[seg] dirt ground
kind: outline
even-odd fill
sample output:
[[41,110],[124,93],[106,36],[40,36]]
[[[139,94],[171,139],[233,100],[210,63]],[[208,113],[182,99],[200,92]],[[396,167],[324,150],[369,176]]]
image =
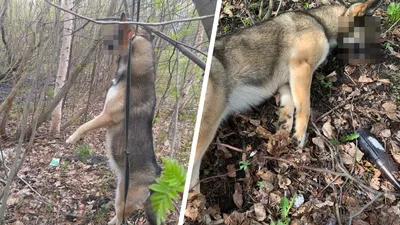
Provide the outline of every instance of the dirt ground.
[[[312,87],[312,112],[308,132],[308,142],[303,150],[292,146],[289,133],[277,132],[273,125],[278,119],[276,112],[280,108],[275,97],[246,113],[233,115],[221,125],[209,150],[203,159],[201,169],[201,195],[190,194],[186,214],[186,224],[270,224],[270,220],[277,221],[280,217],[280,202],[283,195],[290,199],[296,195],[295,202],[289,213],[291,224],[313,224],[317,225],[332,224],[376,225],[375,224],[400,225],[400,194],[383,176],[374,164],[368,161],[352,136],[361,127],[368,128],[389,153],[396,164],[400,166],[400,92],[400,26],[396,25],[389,30],[384,25],[381,38],[382,42],[383,62],[375,65],[339,66],[334,52],[314,75]],[[244,26],[251,15],[256,18],[259,12],[253,8],[246,7],[261,1],[235,1],[223,1],[220,19],[219,35]],[[283,1],[281,11],[305,7],[305,1]],[[382,16],[382,25],[387,17],[386,13],[387,4],[391,2],[387,1],[376,13]],[[307,7],[311,8],[317,6],[315,1],[307,1]]]

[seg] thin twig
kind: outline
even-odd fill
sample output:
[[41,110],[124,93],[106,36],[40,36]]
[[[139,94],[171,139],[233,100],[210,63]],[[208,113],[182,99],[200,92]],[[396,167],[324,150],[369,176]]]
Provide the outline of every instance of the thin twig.
[[[337,109],[344,107],[347,103],[348,105],[348,100],[349,100],[352,98],[349,98],[347,99],[340,104],[334,107],[327,112],[322,115],[315,120],[315,122],[318,122],[319,121],[334,111],[339,110]],[[352,99],[352,101],[353,102],[357,101],[361,99],[370,95],[370,93],[366,93],[368,94],[358,96],[358,97]]]
[[278,7],[276,12],[275,17],[278,15],[280,8],[282,4],[282,0],[280,0]]
[[[206,181],[211,180],[216,178],[227,177],[228,175],[228,173],[225,174],[217,175],[205,178],[201,180],[200,180],[192,187],[190,188],[192,189],[197,186],[197,185]],[[234,172],[237,172],[241,170],[242,169],[238,169]]]
[[[17,173],[17,177],[24,183],[36,194],[37,194],[40,198],[45,199],[42,195],[35,190],[30,184],[19,175]],[[10,172],[11,169],[6,165],[5,164],[6,170],[7,168]],[[47,205],[48,204],[47,202],[43,200],[43,203],[44,201]],[[26,148],[25,151],[27,151]]]
[[349,222],[349,223],[347,224],[352,225],[352,221],[354,217],[358,216],[360,214],[366,209],[370,206],[384,194],[382,193],[378,193],[380,194],[375,195],[375,197],[368,203],[362,208],[359,211],[352,215],[350,215]]
[[244,10],[250,19],[251,23],[252,26],[253,24],[254,26],[255,22],[252,15],[251,14],[248,9],[248,2],[249,1],[245,0],[245,5]]
[[392,28],[396,25],[397,25],[398,22],[400,22],[400,17],[392,26],[388,28],[389,29],[385,31],[385,35],[387,32],[390,32]]
[[269,4],[267,12],[264,17],[263,20],[263,21],[266,20],[271,16],[274,4],[272,3],[274,3],[273,0],[269,0]]
[[334,171],[324,168],[318,168],[306,166],[299,165],[295,162],[290,161],[282,158],[273,157],[269,156],[263,156],[263,158],[273,160],[281,161],[290,164],[295,167],[309,170],[322,173],[327,173],[339,176],[347,177],[348,178],[354,182],[358,184],[363,188],[372,193],[376,195],[377,194],[382,193],[391,194],[397,197],[400,197],[400,193],[394,192],[384,192],[378,191],[366,185],[360,180],[356,178],[351,175],[345,170],[342,171],[344,172],[338,172]]
[[247,153],[243,150],[238,148],[227,144],[219,143],[211,143],[214,144],[226,147],[232,150],[242,153]]
[[[400,192],[388,192],[386,191],[384,192],[376,190],[367,185],[361,180],[351,175],[346,168],[345,168],[340,160],[337,160],[336,168],[337,167],[343,172],[335,172],[330,174],[339,175],[343,175],[347,178],[358,184],[360,187],[369,192],[375,195],[380,194],[378,193],[387,194],[391,194],[397,197],[400,197]],[[326,146],[328,146],[331,151],[337,150],[335,149],[338,147],[334,146],[325,136],[324,137],[313,121],[311,121],[311,125],[312,124],[317,135],[318,136],[323,140]],[[338,154],[335,154],[336,158],[339,157]]]
[[92,22],[98,24],[132,24],[144,26],[160,26],[165,25],[182,22],[187,22],[201,20],[214,17],[214,15],[208,15],[199,17],[183,19],[167,21],[162,22],[148,23],[143,22],[127,21],[102,21],[96,20],[86,16],[84,16],[69,10],[61,7],[58,5],[53,3],[48,0],[45,0],[47,3],[61,10],[69,13],[81,18]]

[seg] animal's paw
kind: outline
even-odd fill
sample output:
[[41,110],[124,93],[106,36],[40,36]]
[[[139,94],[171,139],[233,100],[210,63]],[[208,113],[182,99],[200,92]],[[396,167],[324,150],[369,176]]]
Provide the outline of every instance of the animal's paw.
[[297,132],[296,132],[293,137],[292,139],[294,144],[299,148],[304,148],[306,140],[306,136],[305,132],[304,134],[297,134]]
[[79,136],[73,134],[73,135],[70,136],[66,141],[67,144],[76,144],[80,138]]
[[111,219],[108,223],[108,225],[115,225],[117,220],[117,216],[114,216],[113,219]]

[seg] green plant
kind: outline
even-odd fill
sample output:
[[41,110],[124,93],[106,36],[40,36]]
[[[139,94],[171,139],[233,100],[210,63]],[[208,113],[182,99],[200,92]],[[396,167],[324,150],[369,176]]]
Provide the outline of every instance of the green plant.
[[62,163],[61,168],[63,170],[67,170],[68,168],[68,162],[67,161],[63,161],[63,165]]
[[248,161],[240,161],[239,164],[240,167],[238,168],[241,170],[247,170],[248,166],[250,166],[251,163]]
[[162,158],[163,164],[164,162],[164,167],[160,177],[156,179],[156,183],[149,186],[152,191],[154,191],[150,198],[152,206],[157,218],[157,224],[161,224],[162,221],[164,221],[167,215],[167,210],[173,211],[174,209],[173,200],[177,200],[179,196],[177,192],[183,192],[186,178],[186,173],[183,166],[173,159],[166,158]]
[[289,213],[291,208],[292,207],[297,196],[295,195],[289,201],[287,197],[285,196],[282,197],[280,203],[280,220],[279,218],[276,224],[273,220],[272,222],[271,220],[270,225],[276,225],[274,224],[281,225],[288,225],[291,220],[288,216]]
[[332,144],[337,146],[338,144],[339,146],[339,142],[335,139],[331,139],[330,141]]
[[159,117],[154,117],[153,119],[153,123],[155,123],[161,120],[161,118]]
[[400,3],[393,2],[391,3],[390,3],[387,10],[388,18],[388,23],[391,24],[392,24],[400,20]]
[[80,145],[78,145],[76,151],[79,157],[80,156],[82,160],[82,161],[86,161],[87,157],[89,157],[92,153],[90,147],[84,144]]
[[258,188],[261,189],[265,187],[265,185],[263,181],[258,181],[257,184]]
[[317,79],[319,82],[324,88],[331,89],[333,85],[332,81],[329,79],[326,80],[324,76],[318,76]]
[[356,133],[352,133],[354,134],[351,134],[341,137],[341,141],[344,142],[352,141],[358,138],[359,136],[360,135]]
[[48,87],[45,94],[47,96],[54,96],[54,87]]

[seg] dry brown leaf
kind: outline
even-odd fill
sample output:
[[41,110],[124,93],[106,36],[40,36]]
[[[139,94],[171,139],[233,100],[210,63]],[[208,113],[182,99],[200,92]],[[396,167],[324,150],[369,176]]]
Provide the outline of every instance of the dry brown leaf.
[[369,183],[371,187],[377,190],[381,189],[380,188],[380,178],[379,178],[381,174],[380,170],[378,169],[374,169],[374,174]]
[[266,216],[266,211],[263,205],[264,204],[259,203],[255,203],[257,204],[254,204],[254,208],[255,216],[257,221],[263,221],[265,220],[267,215]]
[[367,222],[360,219],[356,219],[358,220],[354,220],[352,223],[352,225],[369,225],[371,224]]
[[398,29],[394,29],[392,32],[392,34],[398,38],[400,38],[400,28],[396,28]]
[[292,183],[290,179],[284,176],[280,175],[278,175],[278,184],[281,189],[283,189],[287,190],[289,185],[291,185],[291,183]]
[[281,199],[280,192],[276,191],[275,192],[271,192],[269,195],[270,204],[273,206],[279,206],[280,204]]
[[331,183],[333,180],[334,182],[332,183],[336,184],[340,185],[344,183],[343,179],[341,178],[343,177],[339,177],[334,181],[334,177],[335,178],[332,174],[328,174],[324,176],[325,179],[327,183]]
[[235,183],[235,191],[233,195],[233,200],[235,204],[238,208],[241,208],[243,204],[243,202],[242,187],[240,183]]
[[378,79],[378,82],[383,83],[389,84],[392,82],[388,79]]
[[329,200],[325,200],[327,201],[322,202],[316,199],[313,200],[315,206],[318,208],[321,208],[325,206],[333,206],[334,204],[335,203]]
[[228,165],[227,166],[227,176],[230,177],[236,177],[236,169],[234,164],[230,164]]
[[341,88],[342,88],[342,90],[346,92],[350,93],[354,90],[352,88],[345,84],[343,84]]
[[395,104],[392,102],[385,102],[382,106],[385,111],[389,113],[396,113],[397,108],[396,104]]
[[381,137],[388,138],[391,136],[391,132],[390,129],[385,129],[381,131],[380,134]]
[[293,215],[297,217],[300,215],[305,214],[307,214],[311,212],[313,208],[313,205],[311,201],[308,201],[303,204],[297,209],[296,210]]
[[267,130],[263,127],[261,126],[257,126],[256,131],[257,136],[261,138],[268,139],[272,136],[272,133]]
[[322,127],[322,131],[324,135],[325,136],[329,139],[333,139],[334,135],[333,130],[333,126],[332,128],[331,122],[329,119],[328,121],[324,123]]
[[363,83],[369,83],[373,82],[373,80],[365,75],[363,75],[359,77],[358,82]]
[[389,212],[394,214],[400,217],[400,202],[398,202],[397,205],[391,207],[388,211]]
[[233,211],[229,216],[225,216],[224,214],[224,223],[227,225],[232,225],[247,224],[251,224],[251,220],[246,215],[248,214],[244,213],[240,213],[236,211]]
[[258,126],[260,126],[261,122],[260,120],[254,119],[250,119],[249,122],[253,125],[257,127]]
[[343,194],[342,197],[342,203],[345,205],[349,206],[354,207],[358,205],[358,199],[357,199],[353,196],[347,194]]
[[390,152],[396,163],[400,164],[400,148],[396,143],[395,141],[391,140],[390,143],[392,148],[391,148]]
[[205,197],[203,194],[199,193],[199,194],[192,192],[188,194],[188,204],[185,211],[185,216],[193,220],[195,220],[197,219],[201,212],[201,211],[205,209],[205,201],[206,203]]
[[348,99],[362,95],[361,94],[361,93],[360,89],[356,88],[355,89],[355,90],[348,95],[347,99]]
[[275,182],[276,178],[277,175],[274,173],[268,170],[267,171],[264,167],[264,169],[258,170],[256,174],[265,181],[273,183]]
[[377,177],[373,177],[372,179],[371,177],[370,183],[369,181],[370,186],[376,190],[379,190],[380,188],[380,179]]
[[364,154],[354,143],[347,143],[349,144],[341,145],[340,147],[342,150],[343,163],[349,165],[353,164],[354,158],[355,156],[355,161],[358,162],[360,162]]
[[357,67],[356,66],[348,65],[347,65],[344,70],[345,70],[345,74],[346,73],[349,75],[353,74],[353,73]]

